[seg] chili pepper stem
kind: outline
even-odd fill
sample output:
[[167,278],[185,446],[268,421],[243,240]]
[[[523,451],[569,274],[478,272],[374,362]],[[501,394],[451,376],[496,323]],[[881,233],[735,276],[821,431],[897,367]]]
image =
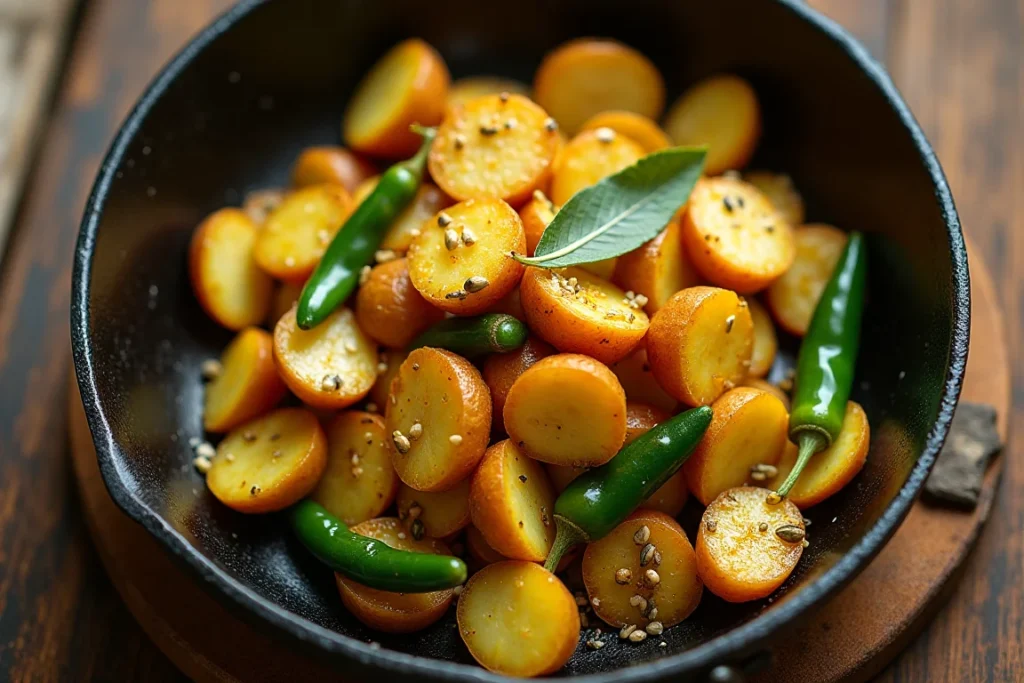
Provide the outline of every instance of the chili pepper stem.
[[543,567],[554,574],[562,558],[569,549],[578,544],[590,542],[590,537],[579,526],[557,513],[554,517],[556,526],[556,536],[553,544]]
[[797,482],[798,478],[809,462],[813,455],[828,447],[831,440],[826,432],[811,428],[808,428],[800,431],[797,437],[798,453],[797,461],[784,482],[776,491],[780,498],[785,498]]

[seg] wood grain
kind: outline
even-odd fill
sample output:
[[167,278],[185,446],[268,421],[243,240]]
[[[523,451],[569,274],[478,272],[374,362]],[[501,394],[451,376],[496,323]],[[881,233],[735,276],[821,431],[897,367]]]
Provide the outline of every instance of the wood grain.
[[[193,33],[229,4],[229,0],[91,0],[83,18],[66,75],[0,276],[0,452],[0,680],[176,681],[185,679],[143,635],[111,587],[88,540],[70,478],[63,435],[71,250],[89,184],[114,130],[155,71]],[[1024,50],[1021,32],[1023,7],[1017,0],[810,0],[812,4],[851,28],[890,69],[936,148],[949,177],[965,228],[990,264],[1006,316],[1010,349],[1021,348],[1024,319],[1024,263],[1024,157]],[[927,630],[882,674],[882,681],[1024,681],[1024,448],[1015,437],[1004,455],[1006,470],[991,522],[950,601]],[[1010,424],[1024,424],[1024,364],[1017,353],[1012,358],[1016,409]],[[45,290],[44,307],[29,305],[25,292]],[[28,7],[39,0],[21,0]]]

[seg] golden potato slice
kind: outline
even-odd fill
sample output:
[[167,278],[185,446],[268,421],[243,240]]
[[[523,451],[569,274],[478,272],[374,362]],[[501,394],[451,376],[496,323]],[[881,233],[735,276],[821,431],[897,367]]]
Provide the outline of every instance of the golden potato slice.
[[267,218],[253,249],[254,258],[263,270],[279,279],[297,282],[304,282],[313,271],[330,242],[346,220],[354,207],[351,197],[342,185],[330,183],[306,187],[289,194],[284,200]]
[[477,569],[492,563],[507,560],[507,558],[496,551],[488,544],[482,533],[474,526],[471,524],[467,527],[466,536],[466,547],[472,559],[478,564]]
[[764,307],[754,299],[748,299],[747,303],[753,324],[754,341],[748,375],[755,377],[764,377],[771,369],[774,362],[778,346],[777,336],[771,319]]
[[[644,509],[658,510],[672,517],[677,516],[682,510],[688,498],[689,492],[684,473],[680,470],[676,473],[639,506]],[[633,401],[627,401],[627,428],[625,446],[660,423],[671,418],[673,414],[650,405]]]
[[[664,628],[678,624],[691,614],[700,602],[703,586],[698,574],[695,552],[685,533],[676,521],[664,513],[653,510],[638,510],[606,536],[587,545],[583,560],[583,579],[595,614],[604,621],[616,627],[634,625],[640,630],[647,629],[650,624],[657,623]],[[639,545],[633,538],[646,526],[649,533],[647,542]],[[648,544],[654,547],[642,556]]]
[[486,311],[514,289],[519,282],[523,272],[523,265],[511,258],[510,252],[524,253],[526,246],[522,223],[517,213],[505,201],[490,199],[460,201],[424,224],[422,234],[415,239],[409,251],[409,268],[412,284],[426,300],[442,310],[462,315],[472,315]]
[[489,447],[472,479],[470,497],[470,512],[473,525],[482,533],[489,546],[505,557],[536,562],[541,562],[546,558],[555,537],[553,514],[555,495],[544,468],[515,446],[511,440],[505,440]]
[[742,485],[749,480],[752,468],[758,465],[775,465],[780,459],[787,440],[789,416],[782,402],[775,395],[746,387],[738,387],[725,393],[712,404],[714,416],[702,439],[682,469],[692,492],[706,506],[724,491]]
[[743,168],[752,157],[761,133],[761,115],[757,96],[753,89],[745,80],[733,75],[718,75],[706,79],[692,86],[673,104],[666,118],[665,129],[677,146],[707,146],[708,150],[704,170],[707,175],[717,175],[727,170]]
[[795,251],[796,255],[791,267],[769,287],[765,295],[766,302],[781,327],[793,335],[802,336],[806,333],[818,301],[846,245],[848,235],[835,227],[824,224],[808,224],[794,230]]
[[306,404],[319,409],[342,409],[362,399],[369,391],[377,376],[378,359],[376,346],[362,331],[356,323],[355,317],[349,309],[341,308],[332,313],[322,324],[311,330],[298,329],[294,307],[278,321],[274,331],[274,357],[281,376],[288,388]]
[[506,561],[492,564],[484,568],[470,579],[460,597],[457,609],[459,633],[474,659],[482,666],[492,672],[517,677],[539,676],[557,671],[567,662],[575,650],[579,638],[580,624],[579,613],[572,594],[555,576],[540,566],[529,562]]
[[304,283],[286,282],[282,282],[277,287],[274,292],[267,320],[268,326],[272,329],[276,326],[277,322],[296,304],[304,287]]
[[536,189],[543,187],[549,178],[555,157],[563,143],[546,111],[522,95],[504,93],[481,96],[449,109],[439,128],[427,161],[431,176],[441,189],[456,200],[477,199],[500,199],[517,206],[526,201]]
[[574,134],[591,117],[601,112],[616,110],[634,112],[655,120],[661,116],[665,100],[665,89],[662,77],[655,66],[641,53],[619,42],[605,39],[582,38],[565,43],[546,56],[535,75],[534,96],[537,102],[549,112],[569,134]]
[[742,293],[752,293],[767,287],[789,269],[795,257],[795,243],[792,229],[773,208],[766,196],[749,184],[734,178],[719,177],[699,180],[691,195],[682,221],[682,235],[687,254],[699,272],[713,284]]
[[498,76],[470,76],[458,79],[452,83],[448,93],[447,103],[449,108],[464,105],[470,101],[485,95],[499,95],[503,93],[517,94],[528,98],[530,94],[530,89],[528,85],[516,80]]
[[399,489],[396,502],[399,518],[403,520],[413,536],[424,534],[436,538],[444,538],[456,533],[470,524],[470,478],[466,478],[447,491],[433,492],[418,491],[403,483]]
[[788,394],[777,385],[768,382],[763,379],[748,376],[737,386],[743,386],[767,392],[777,397],[781,401],[788,411],[790,407],[790,399]]
[[766,195],[775,208],[791,226],[798,226],[803,224],[805,219],[805,210],[803,200],[793,183],[789,175],[782,173],[775,173],[768,171],[750,171],[742,175],[743,180],[753,185]]
[[508,391],[522,373],[542,358],[552,355],[556,352],[551,346],[531,335],[522,347],[507,353],[489,355],[483,363],[482,375],[489,388],[492,401],[492,415],[502,416]]
[[609,364],[617,362],[631,353],[641,344],[649,324],[649,319],[641,308],[642,300],[628,298],[623,291],[613,284],[579,268],[552,270],[531,267],[526,269],[519,289],[527,322],[532,331],[560,351],[585,354]]
[[610,460],[622,446],[626,433],[626,396],[615,375],[604,365],[590,357],[577,354],[558,354],[541,359],[521,374],[509,390],[503,412],[505,428],[512,441],[528,455],[540,461],[559,465],[598,466]]
[[299,188],[326,183],[342,184],[349,193],[354,192],[361,183],[377,173],[373,165],[344,148],[337,146],[317,146],[303,149],[292,168],[292,186]]
[[526,318],[522,307],[519,289],[517,286],[505,296],[486,311],[488,313],[505,313],[522,321]]
[[252,191],[246,194],[242,204],[242,210],[253,222],[256,227],[262,227],[267,217],[277,208],[287,195],[287,191],[279,188],[268,188]]
[[355,315],[361,329],[369,336],[382,345],[398,349],[406,347],[422,332],[444,318],[444,312],[427,302],[413,286],[409,274],[407,258],[399,258],[375,266],[357,292],[355,304]]
[[765,503],[769,490],[753,487],[740,487],[725,491],[714,500],[705,511],[698,531],[696,545],[697,570],[707,589],[728,602],[744,602],[767,597],[783,583],[797,565],[803,550],[804,523],[799,509],[788,499],[774,506]]
[[[360,621],[372,629],[389,633],[408,633],[424,629],[444,616],[454,596],[454,590],[448,589],[425,593],[396,593],[371,588],[336,574],[336,581],[344,606]],[[366,521],[351,528],[357,534],[382,541],[390,547],[407,551],[446,555],[452,554],[442,541],[427,537],[417,540],[412,538],[400,520],[391,516]]]
[[647,117],[633,112],[619,110],[601,112],[588,119],[581,127],[581,131],[594,130],[601,128],[608,128],[636,142],[643,148],[645,153],[650,153],[673,146],[671,141],[667,135],[654,121]]
[[327,469],[310,497],[349,526],[375,518],[384,512],[394,500],[400,483],[391,463],[390,453],[387,448],[383,420],[379,415],[358,411],[348,411],[339,414],[327,424],[326,430],[329,452]]
[[[370,401],[375,403],[382,415],[389,401],[392,381],[397,375],[400,367],[408,354],[397,349],[379,353],[378,366],[377,370],[378,374],[369,394]],[[382,373],[382,366],[387,366]]]
[[732,291],[710,287],[699,286],[685,289],[675,294],[653,318],[647,337],[647,355],[654,377],[666,392],[690,406],[709,405],[725,391],[739,383],[746,375],[753,348],[753,323],[747,304]]
[[640,144],[610,128],[602,128],[581,132],[568,143],[559,155],[555,168],[551,186],[551,200],[559,205],[563,205],[580,190],[595,184],[600,180],[616,173],[633,164],[646,154]]
[[558,465],[547,463],[545,467],[553,487],[556,492],[560,494],[573,480],[588,469],[587,467],[577,467],[566,465]]
[[206,386],[204,414],[204,429],[209,432],[225,432],[270,410],[283,398],[287,390],[278,375],[273,359],[273,338],[269,333],[258,328],[247,328],[239,333],[223,353],[220,360],[221,372]]
[[254,514],[282,510],[303,498],[315,487],[327,464],[327,442],[323,431],[315,416],[305,409],[284,408],[275,411],[237,427],[221,441],[206,477],[207,486],[213,495],[225,505],[239,512]]
[[488,442],[491,424],[491,401],[488,389],[478,370],[462,357],[440,349],[426,347],[413,350],[402,364],[391,386],[391,398],[387,401],[385,422],[395,468],[404,483],[419,491],[443,491],[451,488],[470,474],[482,458]]
[[700,284],[701,279],[683,249],[678,218],[674,218],[660,234],[640,247],[619,257],[612,280],[620,288],[642,295],[647,299],[643,309],[650,315],[654,315],[677,291]]
[[243,211],[236,209],[222,209],[210,215],[196,230],[191,240],[189,257],[190,277],[195,295],[205,312],[217,323],[229,329],[238,330],[264,321],[270,305],[273,289],[273,280],[259,269],[253,257],[253,249],[258,237],[258,228]]
[[632,354],[610,367],[619,380],[626,394],[628,400],[644,403],[664,411],[674,413],[678,404],[677,400],[665,392],[654,377],[647,356],[646,349],[643,345]]
[[559,209],[541,190],[536,190],[529,201],[518,211],[523,224],[527,247],[527,254],[532,257],[543,233],[552,220]]
[[444,114],[450,78],[447,67],[438,53],[424,41],[416,38],[400,42],[378,61],[358,86],[350,101],[343,120],[342,133],[347,144],[354,150],[371,155],[398,158],[411,156],[421,145],[423,139],[409,129],[414,122],[424,126],[433,126],[440,122]]
[[[788,496],[789,500],[802,510],[818,504],[835,494],[849,483],[864,466],[868,454],[870,442],[870,427],[866,414],[861,406],[850,400],[847,404],[842,428],[838,436],[828,448],[814,455]],[[791,442],[787,442],[782,457],[777,464],[778,476],[765,485],[774,489],[784,481],[796,463],[798,448]]]
[[[452,204],[452,200],[432,183],[425,182],[420,185],[415,196],[408,206],[396,217],[385,233],[380,245],[381,250],[389,250],[405,254],[416,237],[421,233],[424,223],[438,212]],[[353,200],[357,206],[375,189],[381,177],[375,176],[366,180],[354,191]]]

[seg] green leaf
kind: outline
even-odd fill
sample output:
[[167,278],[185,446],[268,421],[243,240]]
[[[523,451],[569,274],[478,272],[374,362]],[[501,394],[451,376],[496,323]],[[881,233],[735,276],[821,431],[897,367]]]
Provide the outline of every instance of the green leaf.
[[705,148],[672,148],[653,153],[641,159],[637,163],[578,192],[559,211],[544,232],[532,257],[515,254],[513,258],[525,264],[547,268],[558,268],[608,259],[635,249],[660,233],[675,213],[687,200],[703,168],[706,152]]

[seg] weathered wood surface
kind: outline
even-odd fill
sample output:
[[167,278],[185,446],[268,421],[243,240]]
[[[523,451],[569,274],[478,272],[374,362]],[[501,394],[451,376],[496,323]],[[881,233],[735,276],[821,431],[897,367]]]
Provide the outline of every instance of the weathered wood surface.
[[[184,678],[144,635],[113,590],[89,541],[74,488],[62,427],[66,418],[67,328],[72,244],[91,179],[114,130],[155,71],[194,32],[230,3],[225,0],[92,0],[84,13],[67,72],[0,276],[0,464],[0,680],[49,680],[176,681]],[[1012,0],[810,0],[812,4],[852,29],[890,69],[938,152],[951,183],[966,230],[991,269],[996,291],[1004,309],[1009,348],[1020,348],[1024,320],[1024,253],[1024,78],[1021,4]],[[1010,437],[1002,485],[990,523],[949,602],[930,625],[882,675],[883,681],[1024,681],[1024,495],[1024,466],[1021,439]],[[1016,410],[1003,419],[1022,425],[1024,367],[1018,354],[1011,357]],[[39,0],[21,0],[28,7]]]

